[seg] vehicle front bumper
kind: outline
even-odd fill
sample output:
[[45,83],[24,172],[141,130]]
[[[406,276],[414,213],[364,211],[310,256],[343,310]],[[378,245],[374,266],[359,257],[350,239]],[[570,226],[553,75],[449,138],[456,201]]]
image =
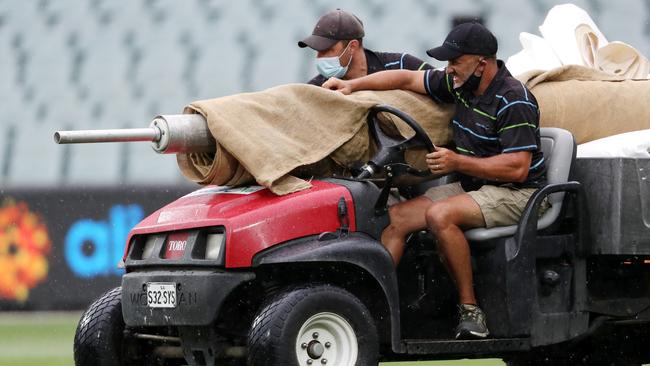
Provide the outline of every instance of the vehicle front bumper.
[[[233,272],[201,270],[176,270],[174,271],[159,271],[135,272],[124,274],[122,281],[122,306],[124,321],[129,326],[203,326],[211,324],[216,318],[223,303],[227,296],[239,285],[255,278],[255,274],[248,272]],[[177,304],[175,308],[151,308],[147,306],[146,283],[157,282],[175,283],[177,287]]]

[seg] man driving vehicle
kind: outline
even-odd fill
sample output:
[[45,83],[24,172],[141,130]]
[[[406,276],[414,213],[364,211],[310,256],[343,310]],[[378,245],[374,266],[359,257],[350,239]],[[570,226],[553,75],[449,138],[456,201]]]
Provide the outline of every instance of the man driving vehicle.
[[347,12],[338,9],[329,12],[322,16],[317,23],[311,35],[297,43],[302,48],[309,47],[317,51],[316,66],[319,74],[310,80],[309,84],[320,86],[330,77],[335,77],[345,79],[351,79],[360,77],[380,71],[395,69],[424,70],[431,69],[430,65],[416,57],[405,53],[394,53],[376,52],[363,48],[362,39],[365,35],[363,24],[359,18]]
[[[455,283],[458,291],[460,320],[455,333],[456,338],[486,338],[489,334],[484,313],[478,306],[474,290],[469,246],[463,231],[471,228],[516,225],[529,198],[536,189],[546,184],[546,170],[540,142],[538,104],[532,93],[520,82],[512,77],[502,61],[495,58],[498,46],[495,36],[485,27],[477,23],[463,23],[452,29],[441,46],[428,50],[427,54],[439,60],[448,62],[445,71],[437,70],[416,71],[404,70],[387,71],[352,80],[329,79],[322,87],[348,94],[358,90],[404,89],[428,95],[438,103],[455,103],[456,110],[452,120],[454,150],[440,147],[425,156],[428,167],[434,175],[444,175],[454,172],[459,175],[459,182],[431,188],[422,196],[392,206],[389,210],[390,224],[383,232],[381,240],[397,265],[404,250],[406,236],[412,232],[428,228],[436,236],[438,253]],[[546,202],[542,210],[549,208]]]

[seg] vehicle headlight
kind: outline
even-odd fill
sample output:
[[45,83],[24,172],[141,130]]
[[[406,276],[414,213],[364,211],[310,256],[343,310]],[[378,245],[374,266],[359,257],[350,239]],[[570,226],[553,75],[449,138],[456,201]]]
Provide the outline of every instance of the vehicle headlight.
[[155,235],[148,235],[146,239],[142,252],[142,259],[147,259],[151,257],[153,255],[154,249],[156,245],[157,239],[158,237]]
[[224,254],[225,233],[211,233],[206,235],[206,246],[205,259],[218,260],[222,259]]

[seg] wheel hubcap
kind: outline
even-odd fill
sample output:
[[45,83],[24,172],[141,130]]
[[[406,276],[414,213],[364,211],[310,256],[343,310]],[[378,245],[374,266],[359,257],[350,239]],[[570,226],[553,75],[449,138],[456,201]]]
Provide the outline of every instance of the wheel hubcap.
[[323,345],[320,342],[316,341],[311,341],[307,348],[307,352],[310,358],[315,359],[316,359],[320,358],[323,354],[325,349]]
[[358,350],[358,345],[356,335],[353,328],[347,320],[337,314],[326,312],[313,315],[304,323],[299,331],[296,341],[296,355],[300,365],[317,365],[315,364],[327,365],[354,366],[357,360]]

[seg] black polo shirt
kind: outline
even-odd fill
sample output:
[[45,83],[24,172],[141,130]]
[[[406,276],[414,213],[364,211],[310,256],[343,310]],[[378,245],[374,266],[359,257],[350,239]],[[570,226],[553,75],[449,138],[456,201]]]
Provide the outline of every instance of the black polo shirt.
[[[419,70],[424,70],[433,69],[430,65],[416,57],[405,53],[397,53],[375,52],[364,48],[364,52],[366,57],[368,74],[386,70],[398,69]],[[312,79],[307,83],[318,86],[321,86],[328,79],[320,75],[318,75]]]
[[466,191],[475,190],[486,184],[495,185],[512,184],[518,187],[540,187],[546,184],[546,169],[544,157],[541,148],[539,128],[539,107],[534,95],[519,81],[512,76],[502,61],[498,60],[498,72],[483,95],[478,96],[461,88],[454,90],[452,76],[440,70],[426,70],[424,77],[425,90],[437,102],[456,103],[456,111],[452,120],[453,138],[458,153],[478,157],[488,157],[504,153],[523,151],[532,151],[532,158],[527,179],[523,183],[505,182],[494,182],[464,175],[461,174],[461,183]]

